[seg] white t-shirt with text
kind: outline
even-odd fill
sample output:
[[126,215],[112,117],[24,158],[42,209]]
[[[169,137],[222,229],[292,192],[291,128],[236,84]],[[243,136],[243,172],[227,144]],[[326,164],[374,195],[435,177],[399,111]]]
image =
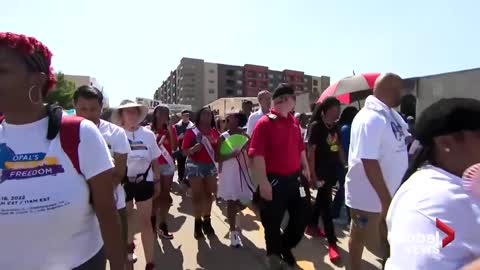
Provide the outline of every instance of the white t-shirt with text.
[[[102,120],[100,120],[98,127],[108,147],[113,158],[114,153],[121,154],[126,154],[130,153],[130,145],[127,138],[125,131],[120,127],[112,123]],[[125,193],[124,189],[122,185],[118,185],[115,189],[115,193],[116,205],[117,209],[121,209],[126,206],[125,197]]]
[[[434,166],[426,166],[412,175],[399,189],[392,200],[387,216],[388,236],[390,247],[390,257],[386,263],[385,270],[422,270],[426,269],[443,270],[456,270],[480,257],[480,202],[466,192],[463,187],[461,178]],[[436,227],[437,218],[455,231],[454,240],[442,248],[442,241],[447,235]]]
[[[142,126],[133,132],[129,131],[126,131],[127,137],[129,141],[130,145],[131,151],[128,156],[127,163],[128,171],[127,173],[128,177],[135,177],[146,172],[150,165],[152,161],[157,159],[161,154],[158,144],[157,145],[155,134],[149,129]],[[153,181],[153,175],[151,167],[146,180],[149,181]]]
[[395,193],[399,186],[408,166],[408,155],[407,151],[406,138],[410,135],[407,130],[408,127],[399,114],[395,112],[373,96],[369,96],[366,101],[365,107],[361,109],[354,119],[351,128],[351,133],[349,153],[348,157],[349,169],[346,176],[345,191],[346,205],[351,208],[376,213],[382,212],[380,199],[367,177],[365,171],[363,164],[362,159],[378,160],[387,187],[391,195]]
[[0,239],[4,244],[0,245],[0,269],[19,270],[29,269],[44,270],[62,270],[75,268],[93,257],[103,246],[98,220],[90,202],[90,193],[87,181],[93,177],[114,167],[105,142],[96,126],[88,120],[81,121],[78,154],[80,169],[83,175],[78,174],[69,158],[62,149],[59,136],[50,141],[46,139],[48,119],[46,117],[38,121],[24,125],[12,125],[5,122],[0,126],[0,169],[1,173],[0,190]]

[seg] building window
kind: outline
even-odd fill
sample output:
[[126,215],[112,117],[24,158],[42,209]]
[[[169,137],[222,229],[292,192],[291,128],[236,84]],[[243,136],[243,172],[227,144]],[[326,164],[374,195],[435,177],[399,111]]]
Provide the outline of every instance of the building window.
[[314,93],[318,93],[318,88],[314,87],[313,90]]
[[233,71],[235,70],[226,70],[226,75],[229,76],[233,76],[235,72]]
[[242,96],[243,94],[243,90],[242,89],[238,89],[237,91],[237,95]]
[[268,78],[271,79],[275,78],[274,77],[274,75],[272,74],[268,74]]
[[227,81],[226,79],[226,84],[229,86],[234,86],[235,85],[235,81],[230,79],[228,79]]
[[215,90],[214,89],[210,89],[208,90],[209,94],[214,94],[215,92]]
[[262,82],[261,85],[261,87],[266,88],[268,85],[268,83],[266,82]]
[[234,91],[231,89],[226,89],[225,92],[227,96],[231,96],[234,95]]
[[213,74],[214,72],[215,74],[215,70],[211,69],[208,71]]
[[238,85],[242,85],[243,83],[243,81],[242,80],[237,80],[236,82]]
[[215,83],[215,82],[216,81],[212,80],[207,81],[212,84]]
[[249,78],[256,78],[257,76],[256,72],[252,71],[249,71],[247,74]]
[[257,85],[256,81],[249,81],[248,83],[249,87],[256,87]]
[[307,78],[304,78],[304,79],[305,84],[308,80]]

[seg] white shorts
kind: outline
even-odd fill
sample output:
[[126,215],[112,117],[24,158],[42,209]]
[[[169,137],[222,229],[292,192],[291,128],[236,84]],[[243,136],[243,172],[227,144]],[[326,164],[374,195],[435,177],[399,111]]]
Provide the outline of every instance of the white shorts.
[[122,185],[118,185],[114,191],[114,196],[116,204],[116,208],[118,209],[122,209],[126,207],[126,201],[125,203],[126,198],[125,191]]

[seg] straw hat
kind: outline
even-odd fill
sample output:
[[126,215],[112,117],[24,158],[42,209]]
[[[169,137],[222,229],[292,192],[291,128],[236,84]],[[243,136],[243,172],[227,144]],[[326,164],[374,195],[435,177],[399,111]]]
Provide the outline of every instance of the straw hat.
[[130,108],[138,108],[140,113],[139,116],[138,120],[137,125],[143,122],[143,121],[146,117],[148,114],[148,108],[145,106],[129,100],[125,100],[121,102],[121,103],[113,112],[111,118],[111,122],[115,124],[120,126],[122,125],[122,121],[121,117],[120,112],[121,109]]

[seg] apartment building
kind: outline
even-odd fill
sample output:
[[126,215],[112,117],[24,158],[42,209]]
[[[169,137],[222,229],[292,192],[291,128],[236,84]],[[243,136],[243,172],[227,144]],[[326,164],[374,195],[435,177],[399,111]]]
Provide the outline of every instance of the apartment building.
[[[285,82],[293,85],[297,94],[309,93],[311,101],[315,102],[314,96],[318,99],[318,91],[324,83],[329,82],[329,77],[325,76],[317,77],[306,75],[303,71],[299,71],[286,69],[282,71],[272,70],[266,66],[247,64],[241,66],[206,62],[202,59],[186,58],[182,58],[176,70],[171,72],[167,79],[163,81],[161,86],[157,89],[154,95],[154,99],[171,104],[187,104],[192,105],[192,109],[196,110],[209,103],[220,98],[247,97],[256,97],[259,91],[266,90],[272,91],[277,87],[279,83]],[[322,81],[322,77],[328,79]],[[315,82],[313,78],[318,78]],[[314,92],[313,88],[317,88]],[[317,93],[312,95],[313,92]]]
[[104,93],[104,107],[109,107],[109,100],[107,96],[105,95],[103,86],[98,82],[96,78],[90,76],[82,75],[74,75],[64,74],[64,79],[66,80],[74,83],[76,88],[77,88],[84,85],[88,85],[92,86],[96,88]]
[[87,76],[81,75],[72,75],[64,74],[64,76],[65,80],[69,81],[74,82],[76,87],[79,87],[84,85],[88,85],[93,86],[100,90],[103,90],[103,88],[94,77]]
[[326,76],[321,76],[319,77],[315,76],[311,76],[311,85],[310,98],[313,104],[320,96],[323,91],[330,86],[330,77]]

